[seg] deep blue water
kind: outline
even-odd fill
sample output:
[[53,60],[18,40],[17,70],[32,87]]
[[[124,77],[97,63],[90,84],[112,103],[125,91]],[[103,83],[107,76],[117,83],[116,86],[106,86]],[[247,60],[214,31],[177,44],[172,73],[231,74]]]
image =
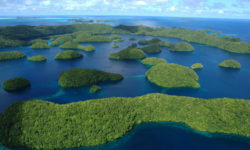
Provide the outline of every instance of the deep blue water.
[[[204,69],[196,71],[199,76],[200,89],[185,88],[179,89],[168,89],[159,87],[148,82],[144,75],[148,68],[140,63],[140,61],[121,61],[109,60],[108,57],[111,53],[116,52],[135,42],[128,40],[130,36],[126,35],[122,35],[125,41],[117,44],[121,46],[116,49],[111,47],[113,43],[87,43],[82,45],[91,44],[96,47],[96,51],[92,53],[87,53],[78,49],[80,53],[84,54],[84,58],[70,61],[55,61],[54,56],[63,50],[57,47],[53,47],[48,50],[33,50],[28,47],[0,49],[2,51],[17,50],[26,53],[28,57],[36,55],[44,55],[49,59],[44,63],[38,63],[30,62],[25,59],[0,62],[0,82],[1,84],[6,80],[13,77],[24,77],[30,80],[32,84],[30,88],[22,92],[10,93],[4,91],[0,86],[0,112],[4,111],[9,105],[16,101],[37,98],[63,104],[73,102],[92,99],[119,96],[130,97],[143,95],[149,93],[163,93],[204,98],[213,98],[226,97],[250,99],[249,87],[250,83],[250,55],[246,55],[230,53],[219,49],[203,45],[191,43],[195,48],[195,51],[190,53],[180,52],[170,52],[168,48],[163,48],[161,53],[147,55],[161,58],[165,58],[169,63],[175,63],[188,66],[198,62],[204,64]],[[91,149],[172,149],[176,150],[185,149],[218,149],[223,150],[246,149],[250,149],[250,145],[243,141],[225,136],[219,138],[215,137],[211,138],[190,131],[172,127],[168,125],[164,125],[160,124],[148,124],[139,126],[125,137],[121,139],[106,145],[97,147]],[[116,25],[120,23],[130,25],[141,25],[160,26],[164,25],[168,27],[176,26],[197,29],[203,29],[210,28],[216,31],[223,31],[223,33],[239,37],[249,42],[250,20],[206,19],[197,19],[185,21],[174,18],[165,18],[160,17],[156,18],[148,17],[115,17],[117,21],[111,25]],[[89,94],[89,87],[74,89],[63,89],[58,86],[58,77],[60,72],[74,67],[92,68],[122,74],[125,78],[121,82],[100,84],[102,87],[102,91],[96,94]],[[68,20],[64,18],[50,19],[40,19],[17,20],[11,21],[6,21],[0,18],[0,25],[19,24],[33,25],[70,24]],[[243,67],[239,70],[225,69],[218,67],[218,64],[225,59],[234,59],[240,62]],[[182,40],[170,38],[161,38],[162,40],[176,43]],[[154,38],[149,36],[134,36],[137,40]],[[110,19],[110,17],[104,17],[101,19]]]

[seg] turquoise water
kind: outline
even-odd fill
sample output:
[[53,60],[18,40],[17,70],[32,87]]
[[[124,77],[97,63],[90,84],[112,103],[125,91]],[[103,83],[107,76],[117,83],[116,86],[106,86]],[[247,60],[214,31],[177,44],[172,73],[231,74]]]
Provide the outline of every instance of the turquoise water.
[[[189,66],[195,63],[199,62],[204,65],[204,69],[196,71],[199,76],[200,89],[185,88],[177,89],[169,89],[159,87],[148,82],[145,77],[145,73],[149,68],[141,64],[140,61],[121,61],[109,60],[108,57],[111,53],[116,52],[137,41],[129,41],[129,35],[122,35],[125,41],[117,44],[121,47],[116,49],[111,47],[113,43],[87,43],[82,45],[91,44],[97,48],[96,52],[88,53],[79,50],[78,52],[84,54],[84,58],[70,61],[55,61],[54,56],[63,50],[57,47],[53,47],[48,50],[33,50],[28,47],[0,49],[2,51],[17,50],[26,53],[28,57],[36,55],[44,55],[49,59],[44,63],[38,63],[30,62],[25,59],[0,62],[0,83],[10,78],[20,76],[24,77],[30,80],[32,84],[30,88],[22,92],[10,93],[4,91],[0,86],[0,112],[4,111],[11,104],[16,101],[37,98],[50,101],[61,104],[91,99],[119,96],[130,97],[159,92],[174,95],[178,95],[205,98],[213,98],[226,97],[250,99],[249,87],[250,83],[250,55],[235,54],[204,45],[190,43],[195,47],[195,51],[190,53],[180,52],[170,52],[168,48],[163,48],[161,53],[147,55],[166,59],[169,62]],[[171,126],[159,123],[155,124],[147,124],[139,126],[126,136],[121,139],[106,145],[92,148],[89,149],[172,149],[176,150],[183,149],[218,149],[223,150],[246,149],[250,149],[250,145],[244,140],[240,140],[236,137],[226,136],[214,137],[210,137],[194,133],[189,130],[185,130]],[[199,19],[184,21],[172,18],[132,17],[116,17],[117,21],[111,25],[119,24],[136,25],[141,24],[153,26],[160,26],[164,25],[168,27],[175,26],[196,29],[210,28],[216,31],[224,31],[223,33],[241,37],[244,41],[249,41],[249,35],[250,20],[239,20]],[[74,89],[63,89],[58,86],[58,76],[60,72],[75,67],[79,67],[99,69],[104,71],[118,73],[122,74],[125,78],[121,82],[100,84],[103,90],[96,94],[89,93],[89,87]],[[0,25],[4,26],[10,23],[17,24],[39,25],[42,24],[71,24],[66,18],[45,18],[25,20],[21,19],[7,22],[0,18]],[[224,69],[217,66],[218,64],[225,59],[234,59],[238,61],[243,65],[241,70]],[[175,43],[182,41],[174,38],[160,38],[164,41],[169,41]],[[134,36],[137,40],[154,38],[149,36]],[[109,17],[104,18],[102,19],[109,19]]]

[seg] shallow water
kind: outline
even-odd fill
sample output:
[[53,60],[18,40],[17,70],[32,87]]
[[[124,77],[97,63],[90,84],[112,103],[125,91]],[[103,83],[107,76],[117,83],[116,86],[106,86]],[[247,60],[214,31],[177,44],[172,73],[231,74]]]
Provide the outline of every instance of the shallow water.
[[[219,49],[203,45],[191,43],[195,48],[195,52],[170,52],[168,48],[162,48],[162,53],[147,55],[166,59],[170,63],[175,63],[187,66],[191,66],[194,63],[202,63],[205,67],[201,70],[196,71],[199,76],[200,89],[185,88],[177,89],[169,89],[159,87],[148,82],[145,77],[145,73],[149,68],[141,64],[140,61],[123,61],[109,60],[108,57],[111,53],[116,52],[137,41],[129,41],[129,35],[122,35],[124,42],[118,43],[119,48],[112,48],[112,43],[87,43],[82,45],[91,44],[97,48],[96,52],[88,53],[80,50],[76,50],[84,55],[84,58],[70,61],[55,61],[54,56],[63,50],[57,47],[53,47],[48,50],[33,50],[28,47],[0,49],[2,51],[17,50],[26,53],[28,57],[36,55],[43,55],[47,57],[47,62],[41,63],[30,62],[25,59],[0,62],[0,82],[1,84],[6,80],[13,77],[24,77],[30,80],[33,85],[28,89],[21,92],[9,93],[5,91],[0,86],[0,112],[4,111],[11,104],[16,101],[37,98],[63,104],[73,102],[91,99],[119,96],[129,97],[134,96],[138,96],[150,93],[164,93],[174,95],[178,95],[205,98],[213,98],[226,97],[250,99],[249,87],[250,83],[249,76],[250,78],[250,55],[246,55],[230,53]],[[209,138],[189,131],[156,123],[158,124],[150,124],[140,125],[125,137],[109,144],[92,148],[91,149],[169,149],[218,149],[222,150],[245,149],[250,149],[249,143],[239,140],[233,140],[226,136]],[[209,23],[209,19],[202,20],[185,21],[171,19],[153,18],[140,18],[134,19],[130,17],[117,18],[118,21],[114,24],[121,23],[131,25],[136,25],[141,24],[155,26],[167,25],[168,27],[173,26],[185,27],[197,29],[211,28],[216,31],[222,29],[227,34],[237,35],[243,39],[249,41],[249,34],[246,25],[250,26],[250,22],[245,20],[224,21],[218,20],[214,20],[213,24]],[[74,89],[63,89],[58,86],[58,77],[60,72],[75,67],[91,68],[98,69],[109,72],[119,73],[126,77],[122,81],[114,83],[108,83],[100,84],[103,90],[96,94],[89,93],[89,87]],[[225,69],[218,67],[218,64],[225,59],[234,59],[240,62],[243,67],[239,70]],[[54,24],[53,22],[60,24],[70,24],[67,20],[57,20],[50,19],[48,24]],[[176,43],[182,41],[174,38],[161,38],[162,40]],[[134,36],[137,40],[154,38],[149,36]],[[41,24],[46,24],[46,21],[32,21],[26,23]],[[3,25],[2,20],[0,20],[0,25]],[[233,27],[238,24],[237,28]],[[226,23],[229,26],[225,27]]]

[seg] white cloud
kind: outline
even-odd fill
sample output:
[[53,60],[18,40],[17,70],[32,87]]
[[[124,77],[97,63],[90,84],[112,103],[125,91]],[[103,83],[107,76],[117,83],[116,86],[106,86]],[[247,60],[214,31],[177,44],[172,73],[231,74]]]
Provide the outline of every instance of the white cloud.
[[224,14],[224,11],[223,10],[219,10],[218,13],[220,14]]
[[144,1],[136,1],[135,4],[138,5],[146,5],[148,4]]
[[40,4],[43,5],[47,6],[51,4],[51,1],[49,0],[43,0],[45,1],[41,1]]
[[177,10],[176,9],[176,8],[177,7],[173,6],[168,10],[173,11]]

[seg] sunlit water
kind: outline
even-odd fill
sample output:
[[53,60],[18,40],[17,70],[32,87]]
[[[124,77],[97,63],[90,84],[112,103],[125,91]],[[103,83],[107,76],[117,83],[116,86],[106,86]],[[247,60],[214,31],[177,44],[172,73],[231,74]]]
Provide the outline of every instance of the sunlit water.
[[[145,73],[149,68],[141,64],[139,60],[135,61],[123,61],[109,60],[108,56],[112,53],[125,48],[136,41],[129,41],[129,35],[122,35],[125,41],[117,44],[121,47],[116,49],[111,47],[113,43],[87,43],[82,45],[91,44],[96,47],[96,51],[92,53],[87,53],[78,49],[77,51],[84,54],[84,58],[75,60],[65,61],[55,61],[54,56],[63,50],[57,47],[53,47],[48,50],[33,50],[28,47],[18,48],[11,48],[1,49],[1,51],[17,50],[25,53],[28,57],[36,55],[43,55],[47,57],[47,62],[41,63],[30,62],[26,59],[6,61],[0,62],[0,82],[1,84],[6,80],[13,77],[24,77],[30,80],[32,84],[30,88],[21,92],[9,93],[5,91],[0,86],[0,112],[4,111],[9,105],[16,101],[32,99],[37,98],[63,104],[73,102],[92,99],[118,96],[131,97],[138,96],[150,93],[164,93],[174,95],[178,95],[205,98],[213,98],[226,97],[250,99],[249,87],[250,83],[250,55],[235,54],[207,46],[198,44],[191,43],[195,48],[195,52],[170,52],[168,48],[162,48],[162,53],[147,55],[166,59],[170,63],[175,63],[188,66],[198,62],[204,64],[204,69],[196,71],[199,76],[200,89],[185,88],[179,89],[169,89],[159,87],[148,82],[145,77]],[[138,126],[130,133],[121,139],[106,145],[86,149],[143,149],[169,149],[173,150],[188,149],[217,149],[219,150],[250,149],[250,145],[244,140],[240,140],[226,136],[216,137],[209,137],[186,130],[159,123],[160,124],[147,124]],[[213,23],[208,19],[182,21],[182,20],[155,18],[137,18],[127,17],[119,18],[116,23],[111,23],[114,25],[121,23],[131,25],[136,25],[141,24],[153,26],[160,26],[165,25],[169,27],[174,26],[191,28],[195,29],[210,28],[216,31],[225,31],[224,33],[240,37],[244,40],[249,41],[249,36],[247,26],[250,27],[250,22],[246,20],[236,20],[232,21],[215,19]],[[60,72],[74,67],[83,68],[92,68],[110,72],[119,73],[126,77],[122,81],[114,83],[108,83],[100,84],[102,91],[96,94],[89,93],[89,87],[74,89],[63,89],[58,86],[58,77]],[[51,19],[35,21],[19,21],[15,20],[14,23],[19,24],[37,25],[44,24],[71,24],[66,18],[60,19],[56,19]],[[218,64],[225,59],[234,59],[240,62],[243,67],[239,70],[225,69],[218,67]],[[176,43],[182,40],[170,38],[161,38],[162,40]],[[134,36],[137,40],[154,38],[149,36]],[[9,25],[7,21],[0,20],[0,25]]]

